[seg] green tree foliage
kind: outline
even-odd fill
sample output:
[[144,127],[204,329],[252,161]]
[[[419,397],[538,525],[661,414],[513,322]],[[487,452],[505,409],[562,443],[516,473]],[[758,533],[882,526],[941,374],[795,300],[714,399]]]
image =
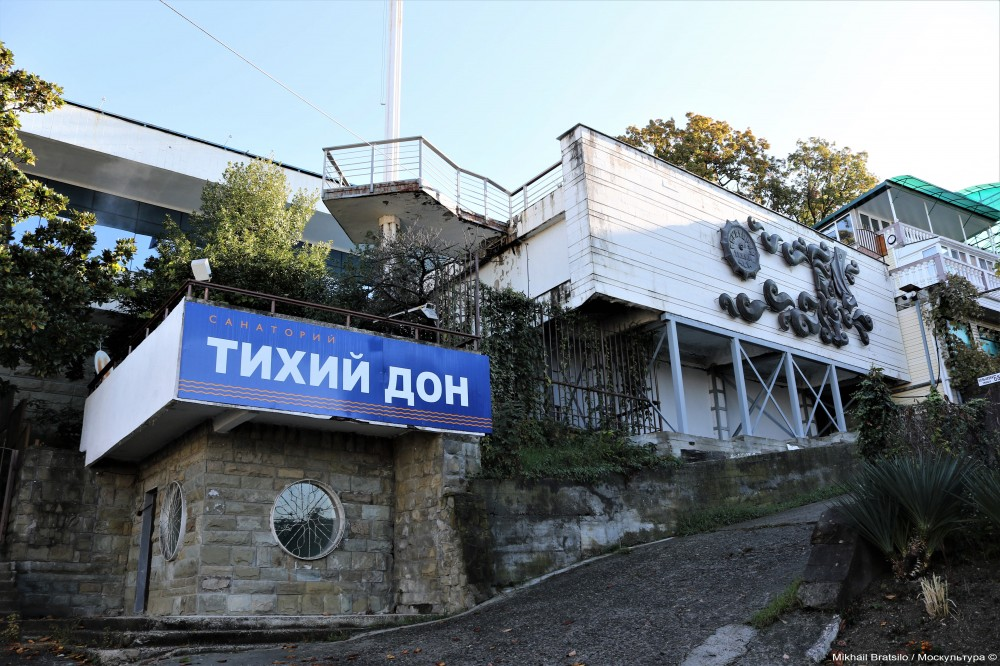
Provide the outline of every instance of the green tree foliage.
[[317,197],[303,191],[291,192],[279,165],[263,160],[255,160],[248,163],[229,163],[220,183],[208,183],[203,190],[201,210],[191,215],[189,229],[183,230],[171,219],[166,219],[163,236],[157,242],[158,255],[147,260],[144,269],[133,275],[131,293],[122,299],[123,306],[132,314],[145,317],[156,311],[183,282],[191,277],[190,261],[205,258],[209,259],[215,283],[318,303],[327,303],[330,297],[326,264],[329,246],[301,242],[303,231],[314,210]]
[[847,146],[838,150],[835,144],[819,137],[812,137],[807,141],[798,140],[796,149],[785,161],[784,179],[790,193],[790,200],[785,202],[786,212],[803,224],[813,226],[845,204],[877,185],[879,180],[867,170],[867,151],[854,153]]
[[644,127],[629,126],[619,139],[706,179],[714,181],[727,188],[760,203],[767,203],[772,197],[770,190],[776,165],[767,153],[770,146],[766,139],[756,137],[750,129],[742,131],[733,129],[728,123],[689,112],[686,116],[688,125],[682,127],[672,118],[665,121],[661,119],[652,120]]
[[[13,368],[23,364],[35,373],[45,376],[65,372],[71,377],[82,376],[84,355],[94,352],[106,330],[92,321],[92,304],[108,302],[116,297],[126,264],[134,251],[133,241],[120,241],[114,249],[95,254],[94,216],[65,210],[67,199],[24,174],[19,165],[34,164],[34,155],[22,142],[17,132],[20,126],[17,113],[43,113],[61,106],[60,88],[14,66],[13,53],[0,42],[0,220],[0,366]],[[20,224],[32,227],[16,240],[16,229]],[[9,389],[7,382],[0,382],[0,392]]]
[[762,205],[811,225],[875,185],[879,181],[867,169],[867,152],[854,153],[848,148],[837,149],[835,144],[816,137],[797,142],[797,149],[784,160],[769,154],[770,144],[765,138],[755,136],[749,128],[742,131],[734,129],[726,122],[688,112],[686,126],[680,126],[673,118],[652,120],[644,127],[629,126],[620,140],[740,194]]

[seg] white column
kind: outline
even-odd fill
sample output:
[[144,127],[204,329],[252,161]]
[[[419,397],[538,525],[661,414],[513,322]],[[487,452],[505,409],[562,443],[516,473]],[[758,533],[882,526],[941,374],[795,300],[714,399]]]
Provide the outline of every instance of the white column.
[[[731,350],[740,417],[743,425],[743,434],[747,436],[753,436],[753,428],[750,417],[747,396],[745,380],[742,364],[742,350],[739,338],[733,337],[731,340]],[[735,432],[731,427],[730,432]]]
[[789,396],[790,412],[790,425],[793,431],[795,437],[800,438],[804,437],[801,408],[798,394],[794,360],[791,352],[785,352],[783,361],[787,387]]
[[688,434],[688,428],[682,371],[676,324],[673,319],[667,319],[666,324],[666,330],[671,369],[672,386],[674,394],[675,406],[677,414],[677,432]]

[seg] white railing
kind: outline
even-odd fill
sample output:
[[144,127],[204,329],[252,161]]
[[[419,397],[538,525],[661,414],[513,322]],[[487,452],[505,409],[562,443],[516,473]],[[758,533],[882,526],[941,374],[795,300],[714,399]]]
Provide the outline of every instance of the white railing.
[[939,260],[941,256],[934,256],[905,265],[891,271],[891,273],[895,279],[897,289],[909,283],[921,288],[936,284],[943,280],[945,276],[943,265]]
[[897,288],[907,284],[912,284],[922,288],[941,282],[949,275],[958,275],[965,278],[980,291],[1000,290],[1000,278],[992,273],[959,261],[938,254],[905,265],[890,271],[896,281]]
[[490,179],[459,167],[432,144],[420,136],[400,139],[325,148],[322,190],[324,196],[343,190],[367,190],[373,193],[379,185],[413,181],[458,215],[506,225],[517,215],[562,185],[561,163],[557,163],[512,193]]
[[928,231],[923,230],[901,222],[897,223],[897,224],[904,240],[904,244],[912,243],[930,239],[935,237],[936,235]]

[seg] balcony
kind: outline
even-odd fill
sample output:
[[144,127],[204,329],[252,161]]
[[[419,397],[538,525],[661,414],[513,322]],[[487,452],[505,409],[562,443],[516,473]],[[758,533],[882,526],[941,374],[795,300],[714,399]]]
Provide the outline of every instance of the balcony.
[[562,186],[562,166],[557,163],[512,192],[485,177],[461,168],[423,137],[406,138],[326,148],[322,188],[323,201],[354,243],[364,243],[368,232],[376,232],[379,217],[392,214],[399,218],[404,228],[417,225],[438,231],[446,242],[456,245],[507,232],[515,217]]
[[[899,238],[909,239],[905,245],[896,239],[894,250],[896,265],[890,272],[896,282],[897,288],[907,284],[912,284],[922,288],[942,282],[949,275],[959,275],[965,278],[983,293],[980,299],[984,306],[1000,311],[1000,279],[995,272],[1000,259],[997,255],[940,237],[896,223],[895,230]],[[893,235],[886,233],[890,240]]]

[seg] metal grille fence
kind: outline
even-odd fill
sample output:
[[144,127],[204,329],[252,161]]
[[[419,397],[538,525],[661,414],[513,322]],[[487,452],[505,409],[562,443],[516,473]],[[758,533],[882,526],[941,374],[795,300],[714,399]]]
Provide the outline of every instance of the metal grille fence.
[[583,316],[571,313],[551,318],[539,327],[546,358],[545,383],[550,387],[545,406],[546,416],[575,427],[590,429],[611,429],[632,434],[641,434],[657,430],[655,403],[652,394],[653,379],[650,372],[651,335],[641,328],[631,327],[607,330]]

